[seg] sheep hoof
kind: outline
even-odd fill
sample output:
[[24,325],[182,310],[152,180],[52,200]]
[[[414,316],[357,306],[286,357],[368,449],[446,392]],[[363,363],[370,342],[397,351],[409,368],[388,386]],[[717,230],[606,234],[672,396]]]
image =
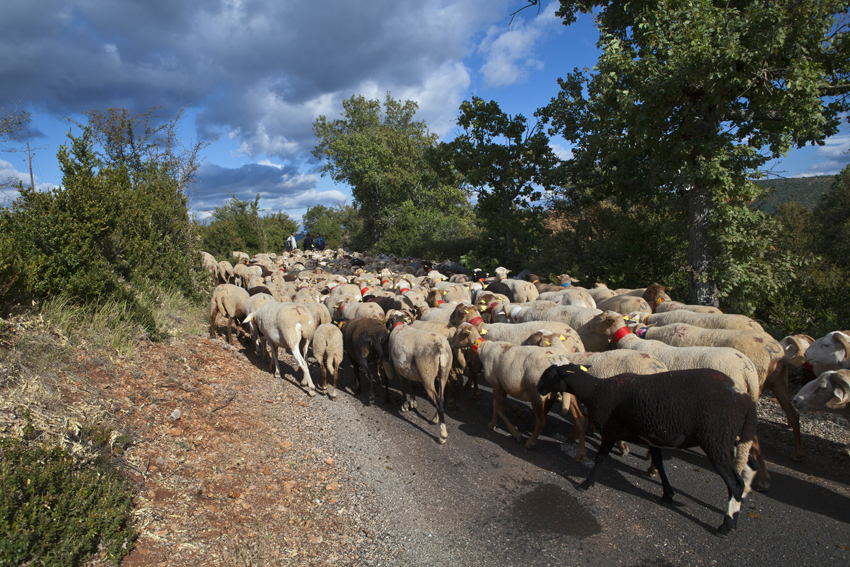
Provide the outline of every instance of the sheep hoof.
[[308,396],[311,397],[312,397],[316,396],[316,390],[314,389],[308,389],[307,392]]
[[526,449],[530,449],[529,450],[534,448],[536,444],[537,443],[533,442],[529,439],[526,443],[525,445]]
[[332,394],[331,396],[330,394],[330,399],[333,401],[337,401],[337,396],[336,394]]
[[574,458],[575,461],[581,463],[584,459],[586,455],[586,453],[577,453],[575,457]]
[[480,395],[480,392],[478,391],[474,391],[472,395],[472,399],[479,399]]
[[759,480],[757,484],[756,490],[759,492],[764,492],[770,489],[770,483],[767,481],[763,481]]
[[587,480],[579,484],[577,488],[580,490],[585,491],[587,491],[592,485],[592,483]]
[[804,453],[799,453],[799,454],[795,452],[790,456],[790,460],[794,462],[801,462],[804,456]]

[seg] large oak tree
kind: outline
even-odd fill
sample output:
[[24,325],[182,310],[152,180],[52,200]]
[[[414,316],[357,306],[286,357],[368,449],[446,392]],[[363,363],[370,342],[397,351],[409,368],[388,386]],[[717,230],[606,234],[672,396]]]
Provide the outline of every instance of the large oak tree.
[[847,3],[806,0],[753,1],[647,0],[621,2],[561,0],[558,14],[568,26],[581,14],[592,13],[598,24],[602,54],[594,70],[576,70],[560,82],[561,91],[541,113],[556,132],[575,144],[567,185],[581,191],[591,190],[600,198],[613,196],[624,202],[642,202],[657,196],[687,200],[689,295],[690,303],[713,304],[734,285],[777,285],[776,264],[768,259],[770,224],[748,205],[759,192],[750,179],[767,161],[785,154],[791,147],[822,143],[838,131],[841,113],[847,110],[848,80]]

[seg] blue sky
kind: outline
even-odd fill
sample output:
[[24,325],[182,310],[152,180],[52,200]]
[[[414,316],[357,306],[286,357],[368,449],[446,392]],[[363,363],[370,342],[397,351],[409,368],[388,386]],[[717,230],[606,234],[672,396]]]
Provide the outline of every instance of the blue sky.
[[[17,107],[32,112],[35,184],[44,189],[62,182],[55,154],[72,126],[64,117],[81,118],[80,111],[120,106],[141,113],[159,105],[162,115],[173,115],[186,104],[190,107],[180,135],[183,141],[218,139],[203,152],[204,161],[189,205],[200,218],[231,196],[252,200],[259,192],[263,209],[282,210],[298,220],[309,206],[351,200],[349,188],[317,175],[321,165],[309,154],[316,142],[310,127],[317,116],[339,117],[342,99],[358,94],[382,100],[388,90],[395,99],[415,100],[431,131],[449,140],[457,133],[455,122],[460,102],[473,96],[496,100],[506,112],[530,117],[557,92],[556,80],[576,67],[592,67],[597,59],[597,32],[587,17],[567,28],[554,15],[556,2],[521,12],[509,26],[510,13],[525,4],[524,0],[319,0],[310,3],[285,0],[15,0],[5,3],[0,24],[0,108],[10,111]],[[787,177],[837,173],[850,161],[848,127],[824,147],[796,150],[772,168]],[[0,181],[20,179],[29,184],[25,153],[13,152],[22,145],[7,143],[0,146]],[[553,139],[554,148],[568,156],[566,143]],[[16,194],[5,189],[7,203]]]

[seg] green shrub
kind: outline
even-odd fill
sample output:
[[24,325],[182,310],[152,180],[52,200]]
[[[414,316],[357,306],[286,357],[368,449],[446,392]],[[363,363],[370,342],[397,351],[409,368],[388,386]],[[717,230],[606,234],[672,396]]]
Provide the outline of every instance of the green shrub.
[[101,463],[85,468],[76,467],[73,459],[60,448],[30,447],[24,442],[7,438],[0,441],[0,566],[35,565],[64,567],[80,565],[101,546],[116,566],[122,558],[130,553],[136,534],[129,525],[131,505],[131,490],[126,480],[109,465]]

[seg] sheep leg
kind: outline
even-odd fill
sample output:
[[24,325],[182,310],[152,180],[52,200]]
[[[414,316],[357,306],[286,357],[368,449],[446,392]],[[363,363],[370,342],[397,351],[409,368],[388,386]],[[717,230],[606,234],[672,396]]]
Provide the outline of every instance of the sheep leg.
[[790,457],[792,461],[798,462],[804,457],[805,453],[803,446],[800,425],[799,415],[796,409],[792,405],[787,385],[784,379],[784,374],[778,371],[776,371],[769,376],[764,387],[770,389],[776,397],[777,401],[786,415],[788,423],[792,429],[794,440],[794,449]]
[[[539,397],[531,396],[531,404],[534,412],[535,420],[535,425],[532,434],[527,441],[525,445],[526,449],[532,449],[536,444],[537,440],[545,425],[546,421],[545,416],[552,404],[549,400],[545,400]],[[547,402],[549,407],[546,407]]]
[[334,359],[333,362],[333,391],[330,397],[333,401],[337,399],[337,382],[340,363],[338,360]]
[[309,369],[297,345],[293,349],[292,347],[291,351],[303,373],[302,384],[303,385],[305,381],[308,389],[307,394],[311,397],[315,396],[316,394],[315,386],[312,380]]
[[216,302],[212,302],[211,308],[210,321],[210,339],[216,339],[215,322],[217,315],[217,307],[215,303]]
[[360,364],[355,357],[349,356],[350,361],[352,366],[354,370],[355,382],[355,391],[359,393],[361,392]]
[[755,436],[750,451],[752,455],[758,463],[758,480],[756,488],[757,491],[767,491],[770,487],[770,475],[768,471],[760,449],[760,445],[757,436]]
[[494,414],[489,426],[491,429],[495,428],[497,421],[497,417],[501,417],[507,428],[517,442],[522,442],[522,435],[510,421],[504,411],[504,407],[506,403],[506,396],[507,394],[500,389],[497,392],[497,387],[493,387],[494,403]]
[[610,452],[614,444],[615,440],[604,437],[603,438],[594,461],[594,465],[586,480],[577,487],[581,490],[587,490],[594,485],[598,476],[602,464]]
[[327,372],[324,365],[323,361],[319,361],[320,363],[319,367],[320,367],[321,372],[322,376],[322,388],[321,388],[323,392],[327,392],[328,388],[327,381]]
[[[436,407],[437,413],[431,421],[432,425],[439,423],[440,429],[439,443],[444,444],[447,439],[447,431],[445,423],[444,408],[444,401],[446,382],[445,380],[437,380],[433,382],[424,381],[423,384],[427,394]],[[439,391],[436,390],[437,386],[439,386]]]
[[673,497],[675,494],[669,481],[663,466],[663,457],[662,450],[657,447],[649,447],[649,451],[653,465],[658,472],[660,479],[661,479],[663,492],[662,493],[661,504],[668,507],[672,505],[673,501]]
[[227,326],[227,340],[228,344],[232,344],[232,333],[233,319],[232,317],[228,317]]
[[[302,339],[300,344],[300,351],[304,360],[306,365],[306,363],[309,343],[309,340],[305,339]],[[306,384],[306,378],[303,376],[300,382],[300,385],[305,386]]]
[[[581,411],[575,396],[565,393],[563,395],[569,397],[568,406],[568,410],[573,418],[573,435],[578,439],[579,447],[575,457],[576,462],[581,462],[586,456],[584,416]],[[567,413],[565,410],[561,413]]]
[[[731,531],[736,530],[739,511],[740,511],[745,489],[745,483],[741,476],[737,473],[732,465],[728,463],[722,465],[710,458],[710,459],[716,470],[727,486],[729,498],[726,513],[722,524],[717,528],[716,533],[719,537],[726,537]],[[745,469],[749,469],[748,474],[753,475],[754,473],[748,464]]]
[[272,360],[274,369],[274,377],[278,378],[282,377],[279,370],[277,345],[272,342],[271,345]]

